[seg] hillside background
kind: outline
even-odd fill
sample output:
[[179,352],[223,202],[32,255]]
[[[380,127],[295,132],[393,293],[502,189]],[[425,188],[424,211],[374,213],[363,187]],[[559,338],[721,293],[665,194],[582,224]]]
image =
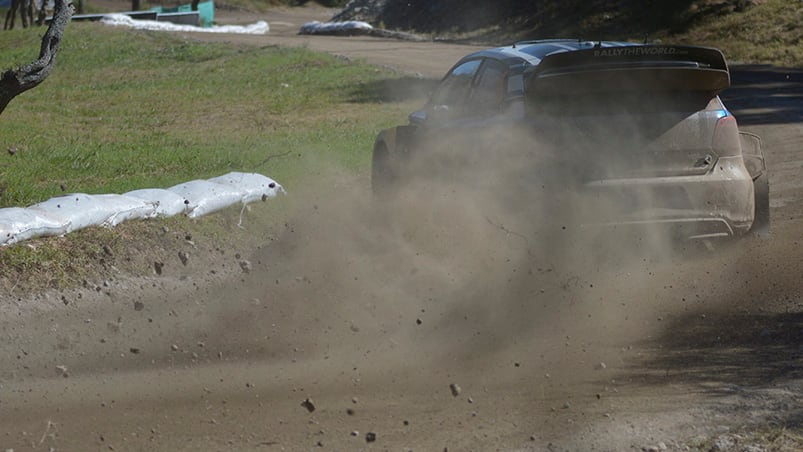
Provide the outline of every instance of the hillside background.
[[540,39],[552,37],[574,37],[593,40],[604,39],[682,43],[715,46],[722,49],[731,60],[753,63],[773,63],[783,66],[800,67],[803,55],[803,0],[495,0],[352,0],[335,16],[334,20],[363,20],[379,27],[421,33],[437,38],[495,45],[525,39]]
[[[785,67],[803,67],[803,4],[803,0],[350,0],[214,0],[217,10],[235,10],[269,14],[271,7],[319,5],[333,9],[333,20],[359,20],[367,22],[378,28],[415,33],[425,38],[494,46],[506,44],[519,40],[565,37],[593,40],[622,40],[702,45],[721,48],[731,62],[754,63],[767,63]],[[130,9],[131,2],[118,0],[81,0],[84,12],[95,13]],[[171,6],[190,2],[188,0],[140,0],[140,10],[158,5]]]

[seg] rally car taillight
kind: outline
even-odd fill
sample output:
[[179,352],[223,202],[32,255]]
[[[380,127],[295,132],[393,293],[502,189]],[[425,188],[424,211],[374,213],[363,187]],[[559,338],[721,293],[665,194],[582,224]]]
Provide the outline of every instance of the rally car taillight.
[[724,116],[720,117],[717,121],[713,136],[712,148],[719,157],[740,155],[741,149],[738,128],[735,117],[723,111]]

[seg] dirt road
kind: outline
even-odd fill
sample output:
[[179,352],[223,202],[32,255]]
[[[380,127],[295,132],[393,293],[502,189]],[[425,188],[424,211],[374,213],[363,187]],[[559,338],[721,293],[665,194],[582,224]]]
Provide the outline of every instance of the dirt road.
[[[608,450],[741,450],[754,443],[795,448],[803,425],[803,249],[801,244],[803,141],[803,73],[764,67],[735,67],[733,88],[724,97],[746,129],[763,136],[771,176],[773,229],[770,239],[748,239],[737,246],[691,256],[614,256],[602,260],[584,256],[571,246],[571,230],[557,253],[480,210],[435,202],[413,207],[400,226],[372,213],[363,180],[356,179],[336,193],[313,188],[294,194],[285,229],[265,232],[265,247],[248,257],[227,250],[195,274],[167,266],[162,276],[139,280],[113,280],[80,290],[5,301],[0,308],[0,449],[33,450]],[[264,45],[303,45],[435,78],[468,49],[460,46],[360,38],[300,37],[293,34],[302,21],[329,18],[327,10],[306,8],[269,13],[270,37],[203,37]],[[231,23],[252,21],[253,17],[228,14]]]

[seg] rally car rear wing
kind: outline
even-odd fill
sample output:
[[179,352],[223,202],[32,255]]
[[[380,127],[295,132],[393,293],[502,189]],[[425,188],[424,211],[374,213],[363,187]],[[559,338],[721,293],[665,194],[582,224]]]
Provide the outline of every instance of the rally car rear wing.
[[653,91],[684,91],[709,92],[712,96],[731,85],[727,64],[722,53],[718,49],[689,46],[640,45],[601,47],[548,55],[537,65],[527,71],[526,96],[569,96],[588,93],[618,93]]

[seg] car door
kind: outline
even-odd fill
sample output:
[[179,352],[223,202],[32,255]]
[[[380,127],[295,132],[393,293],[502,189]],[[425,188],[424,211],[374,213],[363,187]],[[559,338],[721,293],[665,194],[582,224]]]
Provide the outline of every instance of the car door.
[[474,59],[458,64],[444,79],[424,110],[411,115],[411,123],[419,123],[417,132],[420,150],[429,154],[426,169],[457,175],[469,167],[476,167],[496,158],[496,153],[506,148],[511,131],[523,117],[523,100],[518,94],[521,90],[521,77],[510,80],[510,63],[488,57]]
[[421,124],[429,129],[450,129],[476,125],[481,122],[500,116],[505,112],[505,102],[511,88],[508,82],[509,65],[505,62],[491,58],[477,58],[457,65],[443,80],[425,108]]
[[452,122],[461,120],[466,114],[466,103],[474,83],[475,78],[482,63],[482,58],[477,58],[457,64],[443,79],[424,109],[411,115],[411,122],[416,123],[428,132],[448,126]]

